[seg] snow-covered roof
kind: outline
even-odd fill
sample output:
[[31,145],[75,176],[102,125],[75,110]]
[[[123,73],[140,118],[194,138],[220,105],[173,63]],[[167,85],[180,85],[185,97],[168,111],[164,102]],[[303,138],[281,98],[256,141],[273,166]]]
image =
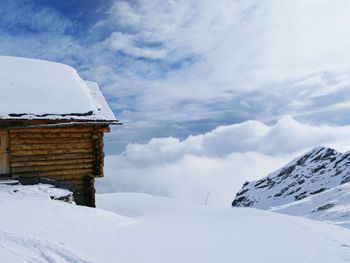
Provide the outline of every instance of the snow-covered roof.
[[0,56],[0,119],[65,119],[76,120],[99,121],[108,121],[113,122],[117,121],[112,111],[96,83],[83,81],[76,71],[71,67],[66,65],[53,62],[24,58],[4,56]]

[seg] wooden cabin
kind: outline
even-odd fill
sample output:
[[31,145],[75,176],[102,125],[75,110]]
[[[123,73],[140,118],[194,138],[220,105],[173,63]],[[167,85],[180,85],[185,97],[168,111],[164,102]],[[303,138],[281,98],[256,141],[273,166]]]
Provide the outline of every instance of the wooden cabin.
[[0,179],[17,179],[23,184],[48,183],[71,190],[74,194],[75,202],[80,205],[95,206],[95,178],[103,177],[104,155],[104,147],[103,138],[105,133],[110,131],[110,125],[119,124],[96,83],[83,81],[74,69],[66,65],[50,62],[21,58],[0,56]]

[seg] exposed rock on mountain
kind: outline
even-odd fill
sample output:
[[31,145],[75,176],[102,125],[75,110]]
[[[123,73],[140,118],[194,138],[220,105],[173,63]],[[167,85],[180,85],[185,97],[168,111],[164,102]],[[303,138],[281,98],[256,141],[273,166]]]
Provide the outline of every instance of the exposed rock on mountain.
[[[261,180],[245,183],[242,188],[237,194],[231,206],[242,207],[252,207],[266,209],[273,207],[289,204],[316,195],[333,188],[350,182],[350,152],[344,153],[340,153],[332,149],[324,147],[317,147],[289,163],[280,169],[274,172]],[[330,209],[336,204],[326,203],[316,208],[320,211]]]
[[321,221],[325,221],[345,227],[350,228],[350,182],[342,185],[332,188],[321,193],[312,195],[299,201],[294,202],[284,205],[270,208],[269,210],[272,211],[286,214],[305,217]]

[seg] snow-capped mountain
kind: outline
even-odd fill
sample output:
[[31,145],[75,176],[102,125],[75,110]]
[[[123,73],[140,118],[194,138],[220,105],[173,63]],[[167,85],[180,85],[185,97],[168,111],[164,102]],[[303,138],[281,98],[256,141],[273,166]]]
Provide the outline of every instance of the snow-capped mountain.
[[318,194],[312,195],[302,200],[294,202],[284,205],[270,208],[269,210],[272,211],[290,215],[306,217],[312,219],[316,220],[329,222],[340,226],[345,227],[350,229],[350,182],[342,185],[335,187]]
[[232,205],[238,207],[252,207],[270,210],[295,215],[303,216],[324,221],[331,221],[339,225],[349,226],[350,208],[350,196],[349,192],[350,186],[350,152],[344,153],[340,153],[332,149],[324,147],[317,147],[294,160],[275,172],[260,180],[244,184],[241,190],[237,193]]

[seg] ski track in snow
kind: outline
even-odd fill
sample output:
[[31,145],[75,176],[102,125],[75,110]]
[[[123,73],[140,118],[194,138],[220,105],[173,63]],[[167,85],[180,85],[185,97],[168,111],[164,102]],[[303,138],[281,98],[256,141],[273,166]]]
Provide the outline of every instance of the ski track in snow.
[[1,258],[5,258],[7,260],[6,262],[16,263],[20,263],[24,262],[29,263],[93,263],[76,255],[72,252],[68,250],[61,245],[46,241],[42,241],[37,239],[0,231],[0,250]]

